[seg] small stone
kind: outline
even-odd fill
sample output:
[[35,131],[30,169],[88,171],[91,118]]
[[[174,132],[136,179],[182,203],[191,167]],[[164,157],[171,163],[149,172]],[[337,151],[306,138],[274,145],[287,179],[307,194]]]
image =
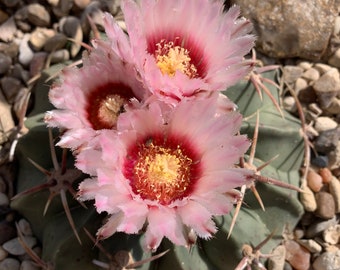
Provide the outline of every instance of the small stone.
[[7,195],[3,193],[0,193],[0,206],[8,206],[9,204],[9,200]]
[[309,170],[307,176],[307,182],[310,189],[314,192],[319,192],[321,189],[323,185],[322,178],[319,174],[312,170]]
[[3,74],[7,73],[10,68],[10,67],[12,63],[12,59],[7,55],[3,53],[0,53],[0,75]]
[[50,24],[51,19],[50,16],[49,12],[46,10],[44,6],[37,3],[33,3],[35,4],[29,4],[27,7],[27,17],[28,19],[33,25],[43,27],[48,27]]
[[32,236],[32,230],[30,225],[27,220],[22,218],[18,222],[18,226],[23,235],[28,236]]
[[334,252],[326,252],[322,253],[319,257],[317,257],[313,264],[313,269],[316,270],[339,270],[340,268],[340,250],[338,250]]
[[[3,248],[8,252],[11,254],[16,256],[23,255],[26,253],[25,249],[23,248],[18,239],[19,238],[15,238],[13,239],[12,239],[3,244]],[[33,246],[37,244],[37,239],[31,236],[24,236],[23,241],[25,241],[28,247],[32,248]]]
[[16,96],[23,85],[22,84],[18,79],[11,77],[5,76],[7,77],[2,78],[1,81],[1,87],[8,103],[13,104],[14,101]]
[[320,156],[314,157],[312,158],[311,163],[311,164],[320,168],[323,168],[328,166],[328,157],[323,155],[318,155]]
[[326,131],[327,130],[334,129],[338,126],[337,122],[335,122],[332,118],[324,116],[320,117],[318,117],[315,122],[314,127],[318,132]]
[[319,170],[319,174],[322,178],[323,183],[327,183],[331,182],[332,178],[333,178],[332,173],[327,167],[323,168],[320,168]]
[[54,51],[56,52],[52,53],[51,58],[51,63],[59,63],[69,60],[70,56],[69,52],[67,51],[69,50],[63,49],[62,50]]
[[313,67],[313,64],[310,62],[304,61],[302,61],[298,63],[298,66],[302,68],[302,69],[306,71],[307,70]]
[[48,55],[48,53],[44,52],[39,52],[35,53],[31,61],[29,66],[30,76],[33,77],[40,73],[46,66],[46,62]]
[[340,49],[337,49],[333,55],[328,59],[328,64],[334,67],[340,67]]
[[314,68],[311,68],[307,70],[300,76],[303,78],[309,81],[315,81],[319,79],[320,75],[320,74],[318,70]]
[[22,261],[21,265],[20,270],[37,270],[42,269],[35,264],[35,263],[30,260],[25,260],[23,261]]
[[44,51],[49,52],[56,51],[61,49],[64,48],[67,42],[68,41],[66,36],[64,34],[60,33],[56,33],[56,34],[47,40],[43,48]]
[[318,118],[322,113],[323,112],[318,105],[319,104],[314,103],[310,103],[309,105],[308,103],[308,109],[314,113]]
[[[309,226],[306,232],[306,238],[313,238],[317,235],[321,233],[328,228],[337,224],[338,223],[335,216],[333,218],[325,221],[318,221],[314,223]],[[315,217],[314,218],[315,220]]]
[[51,29],[39,27],[37,27],[31,34],[29,42],[30,46],[31,44],[32,49],[36,51],[40,51],[44,46],[49,38],[53,37],[55,35],[55,31]]
[[268,270],[282,270],[284,267],[285,259],[286,255],[286,251],[285,246],[281,245],[274,249],[271,256],[269,257],[268,262]]
[[19,46],[19,62],[23,65],[25,66],[29,64],[31,61],[34,55],[34,53],[32,49],[30,47],[28,43],[30,36],[30,34],[25,34]]
[[335,150],[328,153],[329,161],[329,167],[332,171],[337,170],[339,170],[340,172],[340,140],[337,144],[336,148]]
[[17,27],[13,16],[4,22],[5,23],[0,24],[0,40],[7,42],[13,41],[16,30],[17,32]]
[[308,85],[307,87],[300,90],[299,91],[297,95],[300,102],[303,103],[309,104],[312,103],[316,103],[317,101],[317,97],[315,92],[312,86]]
[[306,80],[302,78],[297,78],[297,80],[295,82],[294,89],[297,94],[300,90],[306,89],[308,86],[308,84]]
[[337,16],[335,19],[334,24],[333,35],[335,36],[339,34],[340,34],[340,16]]
[[313,85],[313,88],[315,92],[318,99],[318,101],[322,108],[326,108],[330,105],[332,98],[336,96],[339,93],[340,89],[340,83],[339,72],[336,68],[332,68],[327,72],[320,77]]
[[319,133],[319,137],[314,141],[314,145],[315,149],[318,153],[322,153],[326,154],[330,152],[331,151],[335,150],[339,141],[340,135],[340,128],[334,128],[336,129],[332,129],[324,131]]
[[8,258],[4,259],[4,260],[0,262],[0,269],[3,270],[19,270],[20,268],[20,262],[17,260],[13,258]]
[[326,64],[322,63],[316,63],[314,66],[314,68],[318,70],[319,71],[321,75],[327,72],[331,69],[332,69],[332,67]]
[[303,192],[300,193],[300,200],[305,210],[309,212],[313,212],[316,210],[317,206],[316,200],[314,194],[311,189],[307,186],[306,185],[302,187]]
[[331,101],[328,107],[324,109],[324,111],[330,114],[339,115],[340,113],[340,99],[335,97],[331,100]]
[[330,192],[332,195],[334,199],[335,203],[335,209],[336,213],[340,213],[340,182],[337,178],[333,176],[330,182],[329,183],[329,188]]
[[291,265],[294,269],[299,270],[308,270],[310,266],[310,255],[309,251],[300,245],[296,242],[292,240],[288,240],[283,244],[285,245],[286,253],[286,259]]
[[330,193],[322,191],[322,192],[317,193],[315,196],[317,204],[317,208],[315,212],[316,215],[324,219],[330,219],[334,217],[335,213],[335,203],[333,197]]
[[0,261],[2,261],[8,256],[8,252],[1,247],[3,246],[0,246]]
[[81,46],[81,42],[83,41],[83,34],[81,26],[80,21],[77,17],[71,16],[67,16],[69,17],[65,17],[60,20],[60,26],[61,32],[65,34],[68,37],[74,39],[74,41],[71,46],[70,53],[72,57],[76,56],[80,50]]
[[283,67],[283,80],[288,84],[294,84],[297,79],[300,78],[303,73],[303,69],[300,67],[291,65],[287,65]]
[[325,242],[331,244],[331,245],[335,245],[339,242],[340,236],[340,226],[339,224],[331,227],[330,227],[323,232],[323,238]]
[[288,96],[283,99],[283,105],[284,109],[285,109],[290,112],[293,113],[297,111],[296,103],[294,97],[290,96]]
[[312,253],[320,253],[322,250],[322,246],[317,243],[317,242],[312,239],[300,239],[299,238],[298,243],[307,249]]
[[8,241],[16,236],[16,231],[12,224],[6,221],[2,221],[1,223],[0,221],[0,245]]

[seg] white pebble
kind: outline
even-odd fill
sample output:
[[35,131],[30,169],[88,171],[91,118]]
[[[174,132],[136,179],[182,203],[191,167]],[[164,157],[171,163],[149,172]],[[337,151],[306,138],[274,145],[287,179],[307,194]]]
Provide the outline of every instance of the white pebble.
[[313,264],[313,269],[316,270],[339,270],[340,268],[340,250],[339,250],[335,252],[326,252],[322,253],[319,257],[317,257]]
[[318,132],[320,132],[336,128],[338,126],[337,122],[332,119],[332,118],[324,116],[316,118],[315,122],[314,127]]
[[23,235],[28,236],[32,236],[32,230],[30,225],[27,220],[23,219],[20,219],[18,223],[19,228]]

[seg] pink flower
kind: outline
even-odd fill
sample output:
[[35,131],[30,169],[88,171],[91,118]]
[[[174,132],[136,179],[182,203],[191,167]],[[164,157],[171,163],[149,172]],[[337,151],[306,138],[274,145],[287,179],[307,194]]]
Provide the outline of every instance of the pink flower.
[[62,73],[61,80],[54,84],[51,88],[49,94],[50,102],[58,109],[47,112],[45,116],[46,123],[51,127],[59,127],[65,130],[58,144],[60,146],[74,149],[88,144],[102,129],[111,129],[116,127],[117,117],[125,108],[125,106],[137,106],[147,93],[142,84],[137,80],[135,71],[133,67],[125,63],[114,53],[110,49],[110,44],[102,41],[89,54],[83,57],[83,64],[82,68],[72,67],[65,68]]
[[[94,200],[98,212],[106,212],[110,215],[108,221],[97,233],[99,239],[107,238],[116,232],[137,233],[146,225],[145,240],[146,248],[155,250],[165,236],[177,245],[188,245],[188,231],[192,229],[199,237],[208,238],[217,231],[211,216],[228,214],[236,200],[233,189],[246,183],[251,174],[248,170],[237,168],[234,165],[249,147],[249,142],[245,136],[237,135],[242,119],[238,112],[230,111],[222,114],[219,108],[222,101],[217,102],[217,94],[206,99],[198,100],[183,100],[173,109],[163,103],[155,102],[144,108],[129,110],[119,116],[116,132],[109,130],[104,131],[98,136],[101,146],[101,165],[93,170],[96,177],[84,180],[79,187],[79,200]],[[90,165],[93,161],[91,150],[86,153]],[[94,155],[98,156],[98,151],[93,150]],[[86,163],[86,156],[81,159]]]
[[[243,61],[244,55],[248,53],[254,44],[254,36],[248,34],[252,28],[251,23],[247,20],[239,17],[239,8],[234,6],[227,12],[223,13],[223,1],[199,0],[142,0],[139,5],[134,1],[130,0],[123,0],[122,5],[134,59],[139,73],[152,92],[168,103],[175,104],[184,97],[191,97],[204,90],[211,91],[224,90],[244,77],[251,69],[251,61]],[[108,37],[113,40],[124,40],[125,45],[129,43],[113,31],[113,24],[106,24],[107,31],[112,34]]]

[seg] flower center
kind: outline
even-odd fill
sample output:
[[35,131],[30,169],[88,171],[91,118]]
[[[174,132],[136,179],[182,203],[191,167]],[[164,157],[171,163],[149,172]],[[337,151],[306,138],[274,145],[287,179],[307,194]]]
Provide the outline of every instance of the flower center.
[[172,78],[178,70],[183,73],[189,77],[192,78],[197,76],[197,69],[193,63],[188,50],[180,46],[174,44],[174,42],[166,42],[163,40],[156,44],[157,50],[156,48],[155,53],[156,63],[159,68],[163,74],[167,74]]
[[104,129],[110,129],[115,127],[117,122],[118,117],[120,113],[124,112],[124,105],[128,103],[130,99],[134,97],[132,90],[128,87],[124,85],[116,83],[108,83],[97,88],[89,94],[88,99],[88,104],[86,110],[88,115],[88,119],[92,125],[93,129],[97,130]]
[[[127,162],[133,166],[127,164],[125,174],[126,178],[130,180],[130,184],[134,192],[139,195],[144,199],[157,201],[162,204],[166,205],[175,200],[185,197],[193,186],[197,169],[197,162],[194,162],[193,155],[188,152],[191,152],[179,145],[165,145],[166,143],[161,144],[151,141],[148,139],[128,155],[131,159]],[[135,155],[131,153],[135,151]]]

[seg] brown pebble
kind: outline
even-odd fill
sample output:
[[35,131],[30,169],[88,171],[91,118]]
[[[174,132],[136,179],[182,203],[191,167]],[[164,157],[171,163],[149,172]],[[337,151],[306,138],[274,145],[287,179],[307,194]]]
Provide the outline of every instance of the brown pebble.
[[325,219],[329,219],[333,217],[335,214],[335,204],[333,196],[329,193],[323,191],[316,194],[317,208],[315,212],[316,215],[320,217]]
[[310,252],[306,249],[296,242],[292,240],[288,240],[284,243],[286,250],[286,259],[294,269],[299,270],[308,270],[310,266]]
[[320,168],[318,174],[319,172],[319,174],[322,178],[322,182],[326,184],[327,183],[329,183],[332,179],[333,175],[332,177],[332,172],[326,167],[324,168]]
[[309,170],[307,176],[307,182],[310,189],[314,192],[319,192],[321,189],[323,185],[323,181],[321,176],[319,174],[312,170]]

